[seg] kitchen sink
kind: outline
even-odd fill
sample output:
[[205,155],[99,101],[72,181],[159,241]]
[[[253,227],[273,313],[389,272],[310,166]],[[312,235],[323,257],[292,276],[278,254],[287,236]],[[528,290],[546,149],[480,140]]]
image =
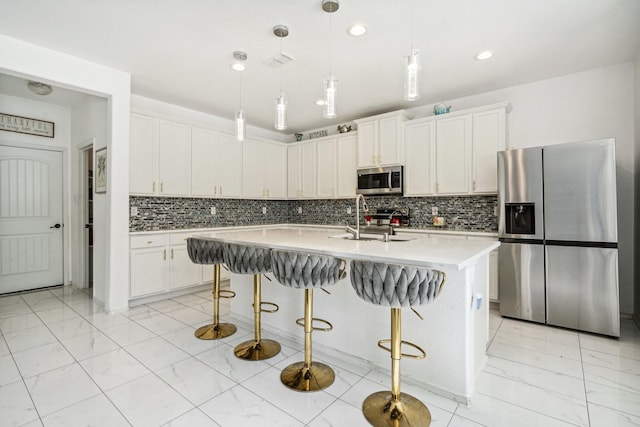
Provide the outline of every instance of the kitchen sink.
[[[371,241],[375,241],[384,242],[384,235],[380,234],[367,234],[361,233],[360,238],[356,240],[351,233],[343,233],[341,234],[329,236],[330,238],[334,238],[346,240]],[[411,237],[395,235],[389,235],[388,238],[388,242],[401,242],[410,241],[415,239],[415,237]]]

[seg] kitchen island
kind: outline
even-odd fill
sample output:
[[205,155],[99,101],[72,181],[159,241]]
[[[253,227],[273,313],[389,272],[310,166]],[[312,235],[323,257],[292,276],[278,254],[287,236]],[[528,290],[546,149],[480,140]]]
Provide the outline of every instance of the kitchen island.
[[[427,353],[427,359],[420,361],[405,359],[402,366],[402,376],[438,393],[467,404],[475,393],[475,380],[485,363],[488,338],[488,254],[500,244],[490,240],[463,240],[444,237],[428,237],[409,233],[397,235],[386,243],[382,239],[362,240],[349,240],[345,234],[329,229],[287,226],[211,232],[207,238],[233,243],[330,255],[347,259],[362,259],[438,269],[447,273],[447,279],[441,294],[433,303],[415,308],[425,319],[421,320],[409,310],[403,310],[402,338],[423,347]],[[314,334],[314,347],[317,352],[331,354],[337,352],[388,370],[390,365],[389,354],[377,347],[377,340],[390,337],[388,308],[365,303],[355,294],[348,277],[328,289],[331,295],[317,291],[314,306],[315,316],[329,320],[335,328],[331,332]],[[268,336],[270,330],[299,343],[301,334],[295,320],[303,315],[303,299],[300,291],[282,286],[275,281],[263,281],[263,301],[273,301],[281,307],[279,313],[262,315],[263,335]],[[238,294],[231,304],[231,314],[250,323],[253,316],[253,289],[251,276],[231,274],[231,288]],[[286,345],[282,351],[288,357]],[[481,304],[477,301],[480,297],[485,300]]]

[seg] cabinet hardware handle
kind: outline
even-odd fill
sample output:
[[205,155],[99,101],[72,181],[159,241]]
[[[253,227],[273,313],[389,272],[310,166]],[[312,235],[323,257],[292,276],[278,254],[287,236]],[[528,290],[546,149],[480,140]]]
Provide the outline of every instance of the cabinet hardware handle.
[[472,186],[473,191],[477,190],[476,189],[476,181],[474,180],[473,179]]
[[175,250],[171,249],[171,259],[175,258],[174,257],[174,251]]
[[147,241],[147,244],[151,244],[154,242],[152,241]]
[[163,182],[161,182],[160,185],[160,192],[163,192]]
[[214,186],[214,192],[213,192],[215,196],[217,193],[217,186]]
[[163,260],[166,260],[166,249],[164,249],[163,252]]
[[220,188],[219,195],[222,195],[223,194],[223,190],[221,185]]
[[436,192],[439,192],[439,183],[436,183]]
[[155,192],[155,185],[156,187],[155,180],[152,185],[152,192],[156,193]]

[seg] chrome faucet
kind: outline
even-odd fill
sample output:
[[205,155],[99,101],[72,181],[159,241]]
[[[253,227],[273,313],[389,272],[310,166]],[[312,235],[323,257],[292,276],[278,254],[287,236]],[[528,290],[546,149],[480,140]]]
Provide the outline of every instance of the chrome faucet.
[[356,215],[356,226],[357,227],[353,228],[347,225],[346,231],[350,233],[354,236],[354,240],[360,240],[360,201],[362,201],[363,212],[368,212],[368,207],[365,199],[362,194],[358,194],[355,199]]

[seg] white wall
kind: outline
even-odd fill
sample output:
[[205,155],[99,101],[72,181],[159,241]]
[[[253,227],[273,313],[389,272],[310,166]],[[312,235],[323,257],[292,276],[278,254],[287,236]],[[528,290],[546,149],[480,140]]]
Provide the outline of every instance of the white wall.
[[[83,191],[86,178],[82,166],[81,156],[85,152],[81,149],[93,141],[94,151],[107,146],[107,121],[108,115],[106,98],[88,97],[86,101],[72,108],[72,129],[70,157],[71,169],[71,214],[74,227],[71,231],[71,238],[72,246],[71,250],[72,260],[71,266],[74,277],[74,283],[79,283],[83,272],[80,268],[81,254],[80,248],[84,245],[85,233],[83,216],[82,212],[86,202]],[[93,231],[94,246],[93,255],[95,259],[105,259],[107,244],[107,224],[102,221],[98,222],[94,220]],[[93,270],[93,297],[102,303],[106,301],[107,284],[105,280],[107,266],[103,263],[97,263]],[[107,212],[106,195],[102,193],[93,195],[94,218],[106,218]]]
[[[622,313],[633,313],[634,290],[634,216],[634,194],[634,181],[636,150],[634,136],[634,62],[627,62],[505,89],[447,101],[454,111],[504,101],[510,102],[514,110],[509,114],[509,147],[521,148],[611,137],[616,139],[618,203],[620,298],[620,309]],[[415,116],[431,115],[432,105],[411,110]]]
[[[635,249],[636,259],[640,254],[640,53],[636,58],[634,65],[634,74],[635,84],[634,89],[635,137],[635,190],[634,194],[635,200]],[[634,283],[635,281],[634,292],[634,318],[640,326],[640,262],[635,262]]]
[[129,168],[130,74],[78,58],[2,35],[0,35],[0,72],[26,78],[108,98],[107,114],[108,182],[108,190],[105,196],[105,212],[96,212],[95,221],[106,224],[105,236],[106,244],[103,258],[94,258],[94,267],[104,269],[104,278],[107,285],[105,300],[105,307],[110,310],[125,309],[128,305],[129,260],[128,229],[128,173],[121,173]]
[[[179,106],[136,95],[131,95],[131,109],[136,112],[148,114],[163,119],[179,122],[193,126],[205,128],[235,134],[235,122],[230,118],[224,118],[189,109]],[[280,142],[286,142],[291,139],[284,135],[271,130],[254,127],[249,124],[247,127],[247,137],[263,138]]]

